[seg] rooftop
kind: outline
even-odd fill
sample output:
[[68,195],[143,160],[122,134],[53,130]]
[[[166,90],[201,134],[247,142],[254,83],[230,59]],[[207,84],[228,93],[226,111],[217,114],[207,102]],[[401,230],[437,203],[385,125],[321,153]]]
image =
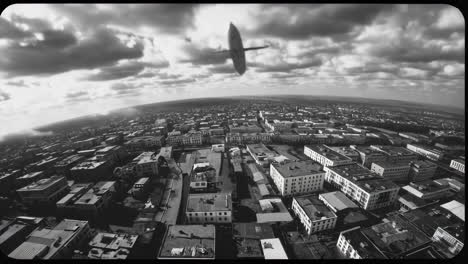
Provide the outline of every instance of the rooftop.
[[138,235],[121,234],[107,233],[99,233],[89,242],[89,246],[92,247],[106,249],[117,250],[120,248],[124,248],[131,249],[135,245]]
[[455,215],[462,220],[465,221],[465,205],[455,200],[453,200],[449,202],[441,205],[441,207],[449,211]]
[[328,169],[336,173],[342,177],[346,178],[354,183],[364,190],[370,192],[377,191],[381,191],[390,189],[399,188],[399,186],[391,181],[384,179],[378,175],[372,172],[366,168],[356,163],[351,163],[353,164],[340,165],[328,167]]
[[380,156],[384,156],[384,154],[383,153],[368,146],[353,146],[353,150],[354,149],[359,152],[366,155]]
[[436,168],[437,166],[436,164],[429,161],[418,160],[416,161],[411,161],[411,165],[418,168]]
[[133,159],[133,161],[137,162],[137,164],[141,164],[151,162],[157,162],[156,153],[154,152],[144,152],[140,154],[140,155]]
[[174,226],[169,226],[159,254],[159,258],[199,258],[214,259],[215,255],[215,225],[176,225]]
[[56,176],[52,176],[52,177],[44,179],[42,179],[20,189],[17,191],[39,191],[44,190],[56,184],[61,181],[63,181],[66,183],[65,177]]
[[18,179],[24,179],[33,178],[44,173],[43,171],[39,171],[37,172],[33,172],[29,173],[17,178]]
[[231,195],[210,193],[204,194],[190,194],[188,198],[187,208],[187,212],[200,212],[221,211],[231,211],[232,207]]
[[398,162],[386,161],[373,161],[373,164],[377,164],[376,165],[381,167],[385,169],[388,168],[396,168],[407,167],[409,170],[409,162],[402,161]]
[[264,239],[260,240],[263,251],[263,252],[265,259],[288,259],[287,255],[280,240],[277,238],[273,238],[269,239]]
[[348,157],[335,151],[329,147],[325,145],[307,145],[304,147],[306,147],[321,155],[325,156],[328,159],[335,161],[347,160],[351,160],[352,159]]
[[80,160],[84,158],[83,157],[79,155],[72,155],[56,163],[56,166],[65,166],[71,164]]
[[80,196],[90,188],[92,187],[92,184],[90,183],[85,183],[81,184],[75,184],[71,186],[71,191],[56,203],[58,205],[62,205],[71,204],[75,202]]
[[0,245],[1,245],[12,237],[17,233],[27,228],[27,225],[25,224],[17,224],[13,223],[0,231]]
[[257,220],[258,223],[277,222],[288,222],[293,220],[293,219],[288,210],[280,198],[271,198],[267,199],[263,199],[258,201],[260,205],[261,211],[256,214]]
[[343,234],[349,242],[353,248],[353,249],[357,251],[360,257],[364,259],[386,259],[386,256],[381,253],[378,248],[373,245],[367,237],[363,234],[361,229],[359,227],[354,229],[345,231]]
[[291,177],[301,176],[320,173],[324,173],[324,171],[320,169],[322,166],[318,163],[312,160],[306,160],[302,161],[294,161],[271,164],[284,178]]
[[101,199],[102,195],[109,191],[111,191],[114,187],[115,183],[114,181],[111,181],[107,182],[99,182],[90,189],[75,202],[75,205],[93,205],[98,201]]
[[331,218],[338,217],[321,201],[320,201],[316,195],[310,195],[306,196],[294,197],[294,198],[297,202],[299,205],[304,211],[311,221],[323,220]]
[[335,191],[333,192],[323,193],[319,194],[325,201],[338,211],[340,211],[349,208],[357,208],[359,207],[346,196],[346,195],[339,191]]
[[102,165],[103,165],[108,161],[85,161],[76,165],[75,167],[71,168],[71,170],[80,170],[95,169],[101,166]]
[[417,182],[419,183],[410,182],[410,184],[403,187],[402,188],[416,196],[421,195],[428,194],[436,192],[448,191],[450,188],[447,186],[440,185],[431,180],[426,180],[428,181]]
[[116,149],[120,148],[120,147],[115,145],[113,146],[107,146],[97,151],[96,152],[96,153],[100,153],[101,154],[109,152]]
[[345,156],[349,157],[353,156],[357,156],[360,154],[353,149],[347,146],[339,146],[337,147],[329,147],[329,148],[338,153]]
[[234,223],[233,226],[233,238],[236,242],[237,250],[237,258],[264,258],[260,241],[260,239],[275,238],[272,227],[268,224],[254,223]]
[[413,156],[416,154],[415,153],[405,148],[396,146],[388,146],[376,145],[372,145],[369,147],[379,151],[380,151],[386,154],[386,155],[395,156]]

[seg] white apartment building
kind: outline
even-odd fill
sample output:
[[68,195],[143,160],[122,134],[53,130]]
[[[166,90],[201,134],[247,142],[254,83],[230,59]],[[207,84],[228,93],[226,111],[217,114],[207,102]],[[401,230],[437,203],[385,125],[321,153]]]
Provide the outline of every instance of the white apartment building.
[[376,162],[372,163],[371,167],[371,171],[376,173],[386,179],[394,181],[407,181],[410,168],[409,163],[407,162],[393,162],[379,161],[381,162]]
[[412,151],[429,159],[436,161],[440,160],[443,156],[443,152],[439,151],[440,150],[433,149],[419,145],[413,144],[407,144],[407,149],[411,150]]
[[189,194],[186,212],[186,219],[188,224],[218,223],[232,223],[232,205],[231,194],[221,193],[207,193],[203,194]]
[[325,167],[353,163],[352,159],[337,152],[325,145],[311,145],[307,146],[304,146],[304,154]]
[[285,161],[280,163],[270,164],[270,175],[282,196],[288,196],[298,194],[315,192],[323,189],[323,184],[325,173],[321,168],[321,165],[311,160],[305,161]]
[[335,227],[337,219],[337,215],[332,211],[321,201],[314,195],[307,195],[309,196],[294,197],[292,203],[292,209],[299,218],[301,222],[305,227],[306,231],[309,235],[314,233],[329,229],[333,229]]
[[392,182],[383,178],[364,167],[355,163],[354,164],[350,164],[328,167],[325,176],[325,181],[339,189],[347,196],[365,210],[372,210],[393,205],[397,199],[397,194],[399,190],[399,186]]
[[455,160],[451,160],[450,167],[455,169],[463,173],[465,173],[465,163],[464,159],[453,159]]

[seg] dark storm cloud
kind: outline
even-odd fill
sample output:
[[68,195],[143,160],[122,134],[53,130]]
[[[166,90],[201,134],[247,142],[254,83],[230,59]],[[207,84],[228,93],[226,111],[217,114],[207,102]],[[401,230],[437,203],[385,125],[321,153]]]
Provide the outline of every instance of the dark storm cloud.
[[193,21],[196,11],[200,5],[196,4],[128,4],[108,5],[106,9],[99,8],[99,5],[82,5],[64,4],[62,5],[52,5],[53,8],[63,15],[87,28],[92,28],[102,24],[111,24],[121,26],[134,28],[136,26],[150,26],[163,33],[176,34],[182,33],[186,29],[193,26]]
[[0,102],[10,100],[11,97],[10,94],[9,94],[5,92],[0,90]]
[[314,67],[318,67],[318,66],[322,65],[322,60],[319,58],[316,58],[300,63],[289,63],[283,62],[278,64],[270,65],[265,64],[261,63],[248,63],[248,66],[256,68],[257,73],[258,72],[290,72],[296,69],[302,69]]
[[193,45],[187,45],[182,49],[188,54],[189,58],[180,60],[181,63],[190,63],[193,65],[201,65],[220,64],[224,64],[229,57],[229,53],[216,53],[217,51],[216,49],[208,48],[200,48]]
[[25,39],[21,40],[27,45],[20,45],[20,41],[5,47],[0,48],[0,71],[6,72],[9,77],[24,75],[48,75],[61,73],[72,70],[79,69],[91,69],[99,67],[111,65],[122,59],[128,59],[139,58],[143,56],[143,42],[137,39],[136,43],[133,47],[129,47],[117,37],[113,31],[105,28],[98,28],[90,35],[79,41],[77,39],[73,32],[65,31],[60,31],[47,28],[48,23],[44,22],[41,26],[34,26],[42,29],[43,40],[33,40]]
[[20,28],[14,25],[4,18],[0,16],[0,39],[20,39],[31,36],[31,33],[23,30]]
[[121,65],[117,65],[106,67],[101,68],[99,73],[94,74],[87,77],[86,79],[92,81],[105,81],[109,80],[122,79],[128,77],[137,75],[145,69],[145,67],[154,68],[161,68],[170,66],[167,62],[162,62],[158,64],[153,64],[141,62],[133,61],[131,62],[125,63]]
[[[293,5],[276,5],[266,8],[282,8],[281,12],[274,13],[262,12],[258,18],[259,23],[256,28],[248,33],[256,35],[262,35],[300,40],[309,38],[313,36],[324,37],[331,37],[336,38],[351,33],[355,27],[369,24],[381,13],[392,10],[395,6],[378,4],[368,5],[322,5],[311,9],[312,5],[307,8]],[[294,22],[289,20],[294,17]]]

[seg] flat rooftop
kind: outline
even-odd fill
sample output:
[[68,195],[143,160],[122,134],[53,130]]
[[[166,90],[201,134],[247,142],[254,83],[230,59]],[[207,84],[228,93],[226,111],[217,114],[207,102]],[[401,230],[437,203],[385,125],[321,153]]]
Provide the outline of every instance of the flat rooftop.
[[159,258],[193,258],[214,259],[215,255],[215,225],[176,225],[174,226],[169,226],[159,254]]
[[77,205],[93,205],[97,203],[102,197],[102,195],[109,191],[112,191],[114,187],[115,183],[114,181],[110,181],[108,182],[99,182],[96,184],[78,199],[75,203]]
[[353,249],[357,251],[360,257],[364,259],[386,259],[387,257],[381,253],[377,247],[373,245],[369,239],[362,233],[362,229],[358,228],[357,229],[351,230],[344,233],[343,234],[347,241],[348,240]]
[[407,147],[411,145],[416,147],[419,148],[424,149],[424,150],[432,152],[436,154],[443,154],[443,152],[437,149],[430,147],[432,146],[427,146],[419,144],[415,144],[411,143],[412,144],[407,144]]
[[56,176],[52,176],[52,177],[44,179],[42,179],[20,189],[17,191],[39,191],[44,190],[56,184],[61,181],[65,181],[65,177]]
[[325,145],[307,145],[304,147],[306,147],[319,154],[326,157],[326,158],[335,161],[350,160],[352,159],[348,157],[337,152]]
[[89,246],[92,247],[106,249],[117,250],[120,248],[124,248],[131,249],[135,245],[138,235],[120,234],[108,233],[102,232],[98,234],[89,242]]
[[37,171],[39,172],[33,172],[29,173],[17,178],[18,179],[25,179],[37,177],[37,176],[42,174],[45,172],[41,171]]
[[228,211],[232,210],[232,204],[231,195],[211,193],[204,194],[190,194],[188,198],[187,208],[187,212],[200,212],[221,211]]
[[79,155],[72,155],[56,163],[56,166],[66,166],[73,163],[83,159],[83,157]]
[[260,241],[262,239],[275,238],[272,228],[270,224],[252,223],[233,223],[233,238],[236,242],[237,252],[237,258],[264,258]]
[[1,245],[6,241],[12,237],[19,232],[27,228],[27,225],[25,224],[20,224],[14,223],[1,230],[0,233],[0,245]]
[[382,152],[388,155],[393,156],[414,156],[417,155],[413,152],[403,147],[393,146],[372,145],[371,145],[370,147]]
[[372,172],[368,169],[356,163],[351,163],[353,164],[340,165],[328,167],[328,169],[349,180],[364,190],[368,192],[379,191],[390,189],[399,188],[399,186],[391,181],[383,178],[376,174]]
[[270,239],[263,239],[260,241],[265,259],[288,259],[288,257],[285,251],[281,242],[278,238],[272,238]]
[[353,149],[348,146],[339,146],[335,147],[328,147],[331,149],[336,152],[340,154],[348,157],[359,156],[359,153]]
[[211,151],[211,149],[201,149],[196,151],[196,155],[197,155],[194,163],[208,163],[215,169],[217,177],[218,176],[219,176],[221,172],[221,160],[222,154],[220,153]]
[[411,164],[416,167],[419,168],[423,169],[432,168],[437,168],[437,166],[436,164],[429,161],[418,160],[416,161],[412,161]]
[[313,174],[324,173],[324,171],[320,169],[323,167],[318,163],[312,160],[306,160],[302,161],[287,161],[280,163],[270,164],[285,178],[292,177],[309,175]]
[[324,199],[324,200],[338,211],[340,211],[349,208],[357,208],[359,207],[346,196],[346,195],[339,191],[333,191],[335,192],[322,193],[318,195]]
[[297,202],[299,205],[304,211],[311,221],[323,220],[335,217],[338,217],[321,201],[320,201],[316,195],[310,195],[306,196],[294,197],[294,198]]
[[407,167],[409,170],[409,162],[401,161],[397,162],[387,161],[373,161],[373,163],[385,169],[390,168],[400,168]]
[[429,181],[424,181],[416,183],[411,182],[410,184],[403,187],[402,188],[411,193],[420,193],[425,194],[442,191],[451,189],[447,186],[440,185],[431,180],[427,180]]
[[108,161],[85,161],[76,165],[75,167],[71,168],[71,170],[88,170],[95,169],[101,166],[102,165],[103,165]]
[[140,155],[133,159],[133,161],[137,162],[137,164],[141,164],[151,162],[157,162],[156,152],[144,152],[140,154]]
[[376,156],[385,156],[384,153],[381,152],[368,146],[354,146],[353,148],[357,151],[361,153],[362,154]]

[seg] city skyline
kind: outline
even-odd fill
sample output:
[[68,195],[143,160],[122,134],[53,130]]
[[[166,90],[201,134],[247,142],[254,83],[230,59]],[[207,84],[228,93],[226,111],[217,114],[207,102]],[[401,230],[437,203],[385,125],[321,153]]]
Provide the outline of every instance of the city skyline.
[[[238,95],[300,94],[313,95],[333,95],[422,102],[464,108],[464,21],[461,12],[449,5],[185,5],[29,5],[16,5],[7,6],[0,19],[0,49],[5,56],[0,61],[0,74],[3,78],[0,90],[0,121],[10,125],[0,128],[0,136],[67,119],[94,113],[104,114],[114,109],[155,102],[202,97],[226,97]],[[212,51],[227,48],[227,32],[230,21],[237,25],[246,46],[270,45],[270,49],[248,52],[247,57],[247,72],[242,77],[236,74],[229,59]]]

